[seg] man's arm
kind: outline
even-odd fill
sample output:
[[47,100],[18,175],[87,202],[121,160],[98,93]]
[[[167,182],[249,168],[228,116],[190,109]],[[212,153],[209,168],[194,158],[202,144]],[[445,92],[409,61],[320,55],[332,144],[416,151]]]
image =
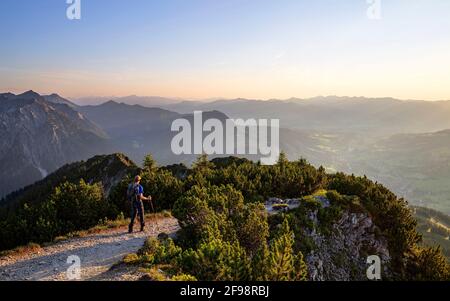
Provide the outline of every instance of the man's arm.
[[146,197],[142,194],[140,194],[140,200],[145,201],[151,201],[152,199],[152,197],[151,196],[147,197]]

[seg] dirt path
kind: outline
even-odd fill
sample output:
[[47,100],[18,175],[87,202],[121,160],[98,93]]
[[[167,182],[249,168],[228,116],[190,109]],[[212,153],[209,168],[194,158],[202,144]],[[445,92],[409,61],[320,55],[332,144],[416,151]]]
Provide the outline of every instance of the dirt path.
[[157,229],[149,221],[146,232],[136,232],[132,234],[128,234],[125,227],[113,229],[79,238],[63,241],[47,247],[36,253],[19,256],[12,256],[0,258],[0,281],[17,280],[40,280],[47,281],[58,280],[62,281],[67,280],[67,271],[71,264],[67,263],[69,256],[78,256],[80,260],[81,274],[81,280],[129,280],[109,270],[111,266],[120,261],[126,254],[135,252],[142,247],[146,238],[152,236],[156,236],[163,231],[169,235],[175,233],[178,229],[178,224],[175,218],[166,218],[158,221],[159,229]]

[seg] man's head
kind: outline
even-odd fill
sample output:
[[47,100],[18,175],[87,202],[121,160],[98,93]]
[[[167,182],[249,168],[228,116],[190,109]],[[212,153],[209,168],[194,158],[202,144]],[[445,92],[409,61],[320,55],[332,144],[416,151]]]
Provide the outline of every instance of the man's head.
[[141,180],[141,178],[138,174],[135,178],[135,183],[139,183]]

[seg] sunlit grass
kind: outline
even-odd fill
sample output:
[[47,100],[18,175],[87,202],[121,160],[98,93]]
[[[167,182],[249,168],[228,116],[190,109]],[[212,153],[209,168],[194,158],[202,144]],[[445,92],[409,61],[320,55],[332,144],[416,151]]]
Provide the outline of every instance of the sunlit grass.
[[20,246],[15,248],[11,250],[1,251],[0,253],[0,257],[13,256],[18,256],[30,253],[36,253],[42,250],[41,246],[39,244],[33,243],[29,243],[28,245],[24,246]]

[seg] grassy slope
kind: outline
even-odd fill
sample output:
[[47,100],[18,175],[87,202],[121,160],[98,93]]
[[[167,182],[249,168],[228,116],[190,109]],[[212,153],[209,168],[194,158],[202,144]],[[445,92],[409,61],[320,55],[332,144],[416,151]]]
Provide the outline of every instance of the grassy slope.
[[430,246],[441,246],[444,254],[450,262],[450,242],[449,238],[450,234],[450,216],[434,210],[425,208],[418,207],[414,207],[415,212],[415,216],[418,222],[418,230],[423,236],[423,244]]

